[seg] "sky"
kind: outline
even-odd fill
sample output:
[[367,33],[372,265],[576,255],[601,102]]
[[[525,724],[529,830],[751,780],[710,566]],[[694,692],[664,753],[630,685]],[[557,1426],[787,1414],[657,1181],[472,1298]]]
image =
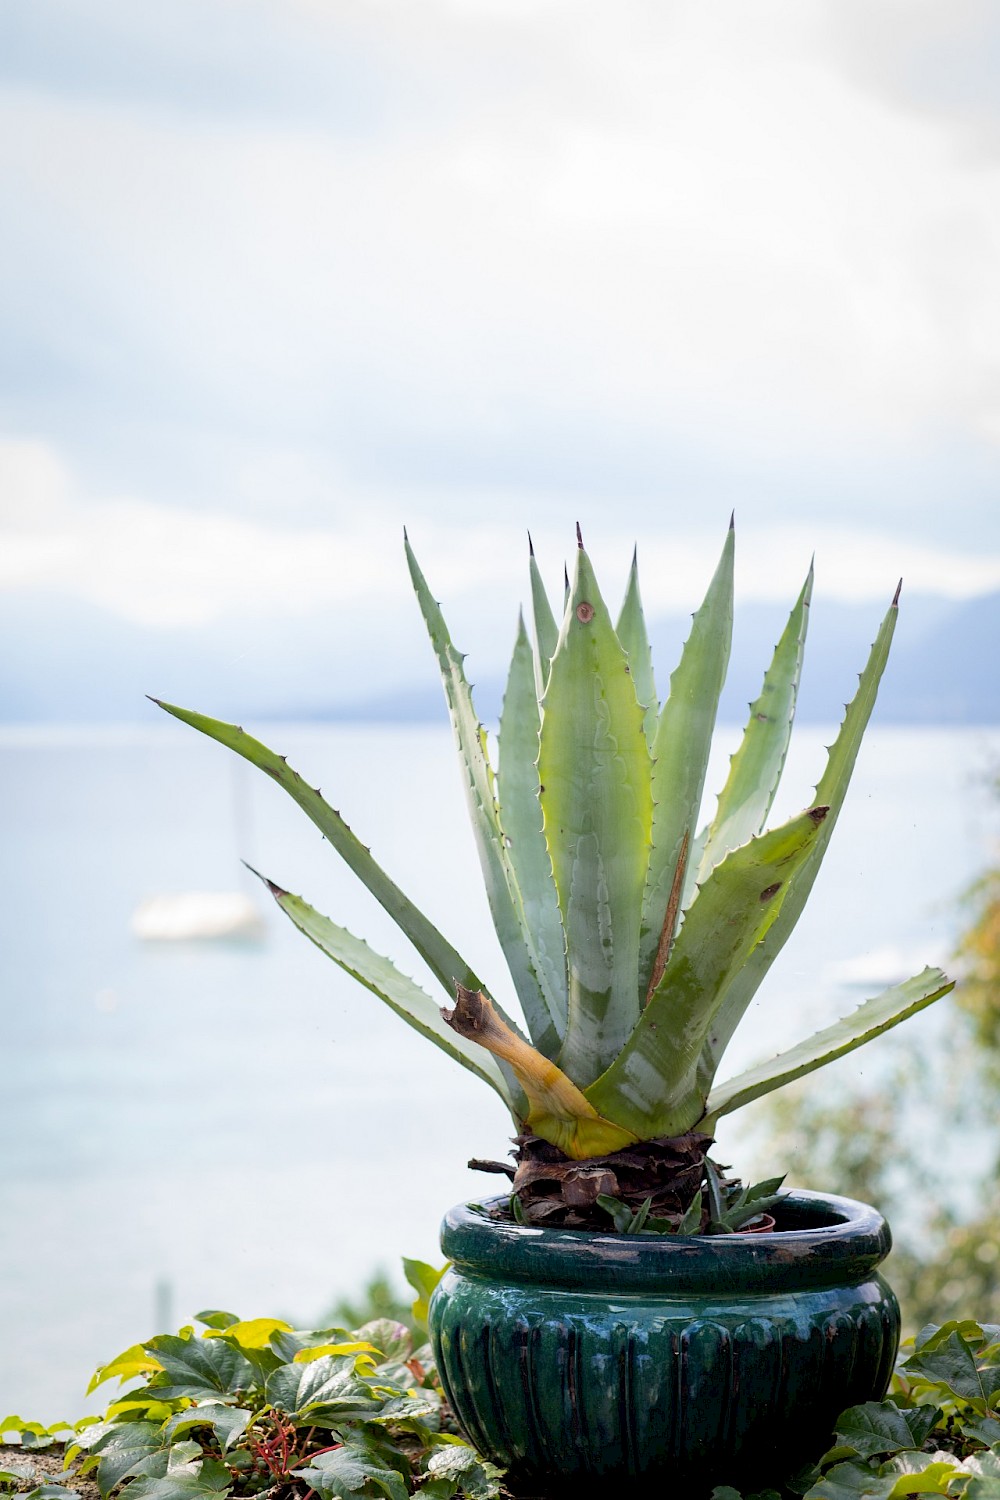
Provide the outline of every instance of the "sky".
[[740,598],[791,601],[815,551],[817,602],[870,603],[874,623],[903,573],[907,589],[961,602],[1000,588],[1000,15],[979,0],[654,0],[175,0],[163,7],[126,0],[9,0],[0,10],[0,604],[10,650],[30,665],[43,619],[85,643],[88,630],[203,639],[222,677],[235,640],[278,642],[264,672],[316,632],[329,635],[335,695],[359,695],[411,660],[417,620],[401,550],[405,523],[432,585],[487,673],[506,655],[525,582],[526,530],[556,589],[578,519],[610,594],[620,587],[636,540],[650,612],[672,614],[698,604],[735,507]]

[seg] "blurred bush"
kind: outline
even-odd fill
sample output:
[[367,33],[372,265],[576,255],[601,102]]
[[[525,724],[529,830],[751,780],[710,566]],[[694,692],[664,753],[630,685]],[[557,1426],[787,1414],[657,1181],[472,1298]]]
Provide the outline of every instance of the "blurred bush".
[[879,1207],[893,1226],[895,1244],[884,1270],[901,1301],[905,1332],[975,1313],[984,1319],[1000,1320],[1000,869],[989,869],[962,898],[968,919],[955,953],[959,983],[952,998],[947,1043],[929,1060],[906,1038],[897,1038],[890,1064],[863,1087],[838,1083],[834,1074],[822,1094],[807,1082],[760,1102],[754,1123],[760,1160],[767,1168],[788,1167],[791,1182],[858,1197]]
[[393,1284],[384,1268],[379,1267],[374,1270],[367,1281],[354,1296],[340,1298],[327,1308],[316,1323],[316,1328],[337,1327],[356,1329],[373,1320],[384,1318],[403,1324],[413,1332],[417,1331],[412,1309],[413,1295],[402,1295]]

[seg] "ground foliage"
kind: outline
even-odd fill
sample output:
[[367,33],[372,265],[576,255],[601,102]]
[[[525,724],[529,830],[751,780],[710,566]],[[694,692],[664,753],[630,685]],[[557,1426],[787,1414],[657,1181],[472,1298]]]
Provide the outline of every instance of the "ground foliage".
[[[443,1397],[429,1344],[416,1345],[409,1327],[390,1319],[379,1318],[351,1331],[337,1326],[302,1331],[274,1318],[243,1320],[226,1311],[208,1310],[196,1315],[202,1331],[190,1326],[131,1347],[96,1372],[89,1390],[116,1379],[121,1389],[102,1417],[47,1428],[14,1415],[3,1419],[0,1440],[17,1436],[19,1450],[0,1472],[0,1490],[25,1493],[32,1500],[89,1500],[95,1480],[99,1500],[114,1494],[129,1500],[335,1500],[496,1500],[500,1474],[460,1437]],[[441,1273],[419,1262],[406,1262],[407,1272],[418,1294],[412,1317],[422,1326],[429,1293]],[[62,1450],[63,1474],[40,1473],[34,1456]]]
[[[868,1500],[903,1500],[910,1496],[941,1496],[953,1500],[1000,1500],[1000,1326],[958,1319],[941,1325],[928,1324],[904,1349],[888,1400],[851,1407],[838,1418],[831,1447],[818,1462],[789,1479],[784,1492],[766,1490],[749,1500]],[[743,1500],[738,1490],[718,1486],[711,1500]]]
[[[231,1313],[207,1312],[200,1337],[191,1327],[132,1347],[95,1373],[94,1385],[117,1378],[124,1388],[102,1417],[47,1428],[12,1416],[3,1420],[1,1435],[18,1437],[18,1446],[0,1450],[0,1492],[35,1500],[105,1500],[112,1494],[134,1500],[221,1500],[227,1496],[319,1500],[506,1500],[499,1472],[479,1457],[450,1427],[429,1350],[416,1348],[404,1326],[380,1319],[352,1332],[334,1328],[303,1332],[273,1319],[233,1320]],[[904,1347],[889,1398],[848,1408],[837,1420],[828,1451],[777,1488],[758,1492],[748,1500],[904,1500],[911,1496],[939,1496],[949,1500],[1000,1500],[1000,1326],[959,1320],[928,1326]],[[745,1500],[738,1490],[727,1486],[714,1489],[711,1500]]]
[[[0,1496],[29,1500],[339,1500],[509,1500],[499,1471],[480,1457],[457,1432],[441,1391],[430,1348],[395,1319],[377,1318],[353,1330],[336,1327],[300,1331],[275,1318],[241,1320],[226,1311],[199,1313],[200,1333],[192,1326],[129,1348],[95,1373],[90,1390],[117,1379],[120,1389],[102,1416],[47,1427],[9,1415],[0,1427]],[[851,1407],[837,1420],[828,1452],[787,1480],[782,1490],[757,1491],[749,1500],[897,1500],[924,1495],[956,1500],[1000,1500],[1000,1325],[958,1320],[926,1327],[904,1346],[888,1400]],[[428,1298],[442,1271],[408,1260],[405,1272],[418,1294],[410,1316],[417,1330],[424,1330]],[[711,1500],[744,1500],[738,1489],[716,1487]]]

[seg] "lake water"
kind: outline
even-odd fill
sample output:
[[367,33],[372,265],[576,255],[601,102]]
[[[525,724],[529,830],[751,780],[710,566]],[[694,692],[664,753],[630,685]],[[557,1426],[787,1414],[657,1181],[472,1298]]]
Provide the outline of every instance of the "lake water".
[[[83,1412],[85,1383],[96,1364],[155,1330],[166,1287],[177,1323],[205,1305],[313,1321],[339,1292],[355,1291],[376,1264],[395,1269],[402,1253],[433,1260],[442,1209],[490,1184],[465,1170],[468,1155],[504,1155],[509,1123],[492,1093],[414,1034],[296,933],[261,891],[268,932],[259,946],[141,944],[130,935],[130,915],[148,894],[239,886],[238,853],[420,975],[404,941],[280,789],[192,731],[161,726],[98,732],[6,729],[0,737],[2,1019],[4,1051],[0,1113],[3,1177],[0,1253],[0,1409],[47,1421]],[[876,729],[867,736],[849,798],[807,911],[732,1048],[734,1066],[779,1048],[852,1007],[863,994],[844,978],[906,956],[910,971],[946,955],[960,926],[955,897],[995,851],[997,820],[987,781],[1000,762],[1000,731]],[[503,969],[486,909],[447,729],[269,725],[258,732],[327,793],[384,865],[504,996]],[[808,727],[799,733],[786,770],[781,814],[807,804],[830,735]],[[710,786],[718,790],[736,731],[720,732]],[[934,1011],[910,1023],[934,1042]],[[726,1157],[740,1167],[738,1136],[730,1126]],[[863,1071],[864,1049],[836,1067]]]

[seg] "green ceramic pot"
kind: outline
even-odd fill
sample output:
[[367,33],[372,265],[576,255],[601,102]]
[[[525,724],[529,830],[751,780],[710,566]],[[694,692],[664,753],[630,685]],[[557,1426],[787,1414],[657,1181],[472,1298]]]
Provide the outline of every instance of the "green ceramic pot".
[[826,1449],[834,1418],[848,1405],[883,1398],[899,1341],[899,1310],[894,1294],[876,1271],[892,1245],[887,1222],[869,1206],[840,1197],[795,1192],[775,1210],[776,1232],[693,1237],[609,1234],[527,1227],[488,1218],[484,1205],[458,1206],[444,1220],[441,1248],[453,1264],[432,1297],[429,1322],[444,1389],[464,1431],[485,1457],[507,1468],[512,1489],[536,1496],[610,1494],[607,1481],[643,1478],[682,1486],[684,1495],[706,1494],[718,1482],[744,1487],[776,1482]]

